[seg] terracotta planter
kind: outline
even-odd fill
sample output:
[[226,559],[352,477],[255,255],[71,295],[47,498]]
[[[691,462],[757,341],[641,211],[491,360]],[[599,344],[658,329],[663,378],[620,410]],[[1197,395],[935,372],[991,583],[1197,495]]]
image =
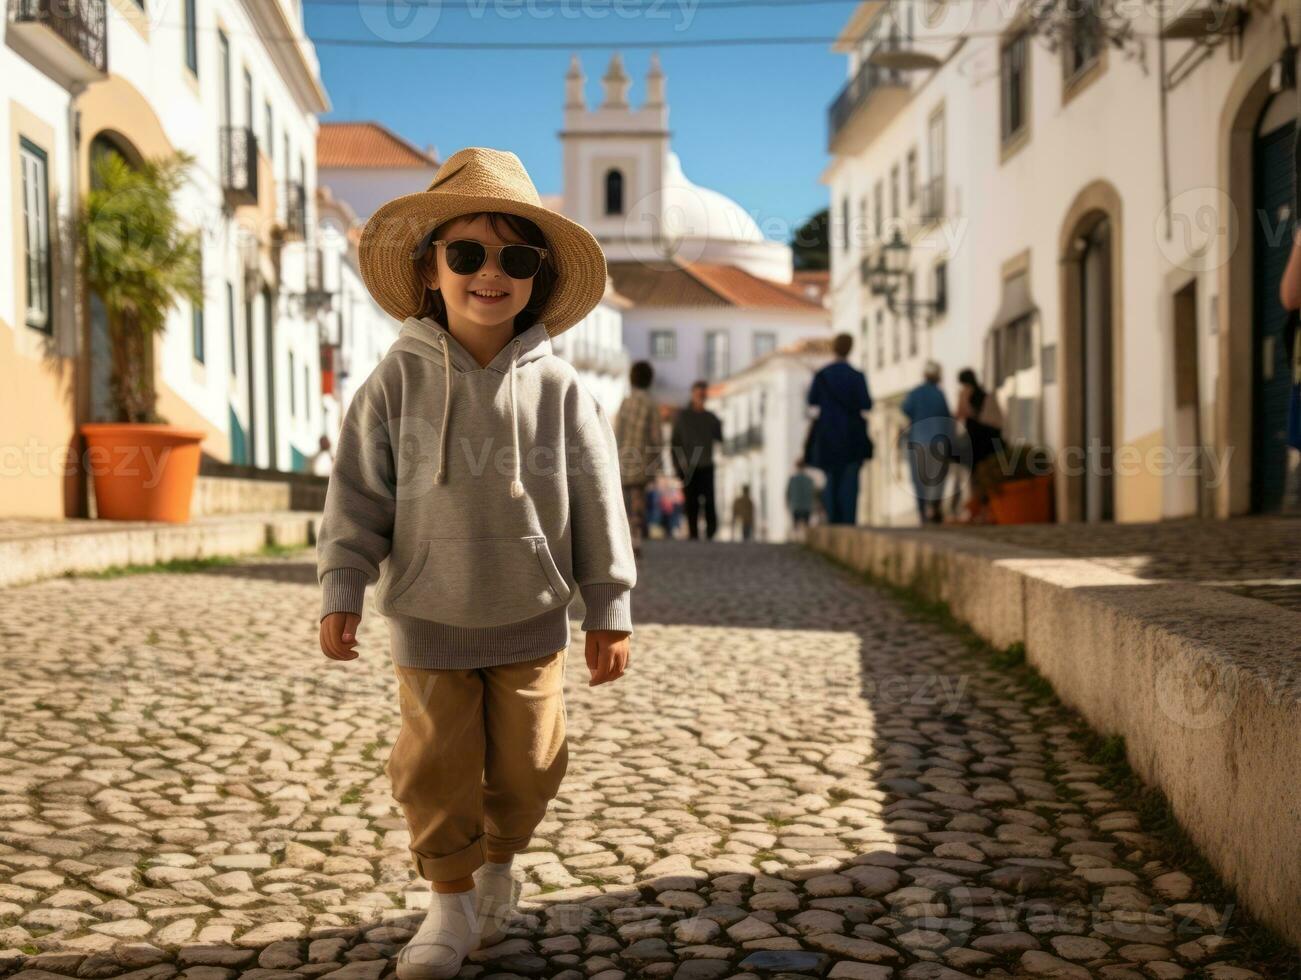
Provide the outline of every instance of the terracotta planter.
[[193,490],[200,463],[200,444],[205,435],[202,431],[160,424],[112,423],[89,423],[81,426],[80,431],[87,441],[86,466],[92,475],[98,517],[113,520],[160,521],[174,523],[189,522]]
[[991,489],[989,497],[989,509],[994,523],[1001,524],[1051,523],[1053,516],[1052,477],[1046,475],[1026,479],[1004,482]]

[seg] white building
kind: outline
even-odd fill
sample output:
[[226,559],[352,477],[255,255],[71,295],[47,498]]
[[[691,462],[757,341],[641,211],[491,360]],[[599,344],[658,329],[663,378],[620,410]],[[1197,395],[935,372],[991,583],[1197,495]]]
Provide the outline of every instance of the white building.
[[785,243],[767,240],[752,216],[726,196],[691,183],[670,146],[664,72],[653,58],[643,103],[635,108],[628,102],[629,79],[617,53],[602,80],[604,95],[601,105],[588,109],[581,66],[575,56],[567,75],[563,140],[564,170],[564,212],[593,232],[605,251],[615,289],[633,304],[624,314],[624,341],[632,360],[649,360],[657,371],[654,392],[659,400],[682,405],[694,380],[720,380],[784,344],[828,333],[826,310],[793,281],[791,250]]
[[396,339],[400,325],[379,307],[366,288],[360,274],[357,255],[360,225],[356,215],[346,203],[334,197],[330,188],[323,186],[318,189],[318,223],[322,258],[321,285],[328,298],[328,308],[323,312],[321,362],[323,399],[325,410],[322,432],[334,443],[353,396]]
[[420,149],[386,127],[376,122],[329,122],[320,123],[317,146],[319,183],[329,188],[334,197],[348,204],[360,222],[364,223],[383,203],[400,196],[425,190],[432,181],[441,163],[434,148]]
[[[803,451],[808,428],[807,393],[814,373],[832,360],[831,340],[824,338],[803,340],[774,351],[711,388],[708,407],[720,417],[726,437],[716,467],[716,493],[721,527],[729,534],[732,527],[732,504],[743,486],[749,485],[755,508],[755,540],[779,542],[790,539],[792,528],[786,501],[786,486]],[[810,468],[808,475],[820,485],[821,474]]]
[[[879,406],[872,416],[877,448],[892,447],[901,421],[893,406],[918,379],[926,357],[942,362],[951,404],[956,397],[955,371],[969,365],[1000,392],[1014,438],[1046,444],[1058,453],[1057,506],[1061,519],[1141,521],[1194,515],[1219,516],[1279,507],[1286,456],[1281,444],[1288,381],[1277,287],[1289,237],[1279,231],[1292,211],[1290,158],[1297,93],[1270,89],[1284,46],[1283,14],[1298,22],[1296,2],[1289,0],[1246,13],[1232,3],[1215,18],[1196,10],[1163,24],[1136,7],[1130,38],[1121,49],[1102,39],[1128,16],[1106,7],[1108,23],[1059,11],[1062,43],[1053,51],[1014,9],[997,5],[858,5],[835,48],[848,56],[848,82],[829,110],[830,165],[822,177],[830,190],[833,239],[831,296],[835,326],[859,336],[858,356]],[[946,303],[933,324],[893,315],[862,274],[896,226],[909,244],[915,298]],[[869,469],[862,519],[883,523],[915,520],[905,467],[879,461]]]
[[109,418],[107,342],[102,307],[75,279],[71,222],[92,183],[92,159],[114,150],[130,163],[185,151],[196,160],[179,205],[195,229],[202,231],[204,303],[173,309],[153,351],[159,413],[170,421],[204,431],[203,452],[219,460],[287,469],[314,450],[320,423],[317,322],[305,301],[313,225],[316,115],[328,108],[314,51],[303,33],[300,7],[292,0],[250,4],[230,0],[172,5],[167,23],[137,5],[88,0],[73,4],[28,0],[7,5],[0,71],[6,98],[0,102],[0,127],[8,136],[0,173],[13,191],[0,202],[0,276],[0,370],[13,383],[0,418],[0,440],[31,458],[12,461],[17,479],[2,481],[0,512],[60,517],[87,513],[86,479],[64,473],[63,453],[80,453],[79,423]]

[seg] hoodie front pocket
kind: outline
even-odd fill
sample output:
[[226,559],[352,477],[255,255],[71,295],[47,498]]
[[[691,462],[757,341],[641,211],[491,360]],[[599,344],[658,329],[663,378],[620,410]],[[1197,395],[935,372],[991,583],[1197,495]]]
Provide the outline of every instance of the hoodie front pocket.
[[421,540],[410,564],[391,588],[385,604],[395,612],[448,625],[474,628],[504,625],[529,619],[565,604],[572,593],[554,563],[544,535],[518,537],[442,538]]

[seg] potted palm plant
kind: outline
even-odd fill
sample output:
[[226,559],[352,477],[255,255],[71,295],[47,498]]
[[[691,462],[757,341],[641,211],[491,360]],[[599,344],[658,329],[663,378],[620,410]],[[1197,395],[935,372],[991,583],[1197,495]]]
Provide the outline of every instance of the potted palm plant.
[[77,219],[84,283],[98,297],[106,314],[110,365],[109,390],[114,419],[79,426],[87,442],[87,462],[93,478],[97,514],[105,519],[187,522],[204,432],[171,425],[158,414],[152,352],[155,336],[165,329],[168,311],[180,300],[203,302],[199,233],[184,230],[174,201],[193,159],[183,153],[133,165],[114,152],[99,154],[93,162],[93,181]]

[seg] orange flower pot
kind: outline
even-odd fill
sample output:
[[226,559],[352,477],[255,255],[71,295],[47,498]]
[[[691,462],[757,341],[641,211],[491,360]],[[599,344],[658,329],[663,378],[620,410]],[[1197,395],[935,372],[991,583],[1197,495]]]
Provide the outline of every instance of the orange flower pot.
[[134,423],[86,423],[79,428],[87,443],[85,462],[92,476],[98,517],[113,520],[159,521],[173,523],[189,522],[194,483],[198,473],[203,432],[171,425]]
[[1053,516],[1052,478],[1046,475],[1025,479],[1005,482],[990,490],[989,509],[994,523],[999,524],[1051,523]]

